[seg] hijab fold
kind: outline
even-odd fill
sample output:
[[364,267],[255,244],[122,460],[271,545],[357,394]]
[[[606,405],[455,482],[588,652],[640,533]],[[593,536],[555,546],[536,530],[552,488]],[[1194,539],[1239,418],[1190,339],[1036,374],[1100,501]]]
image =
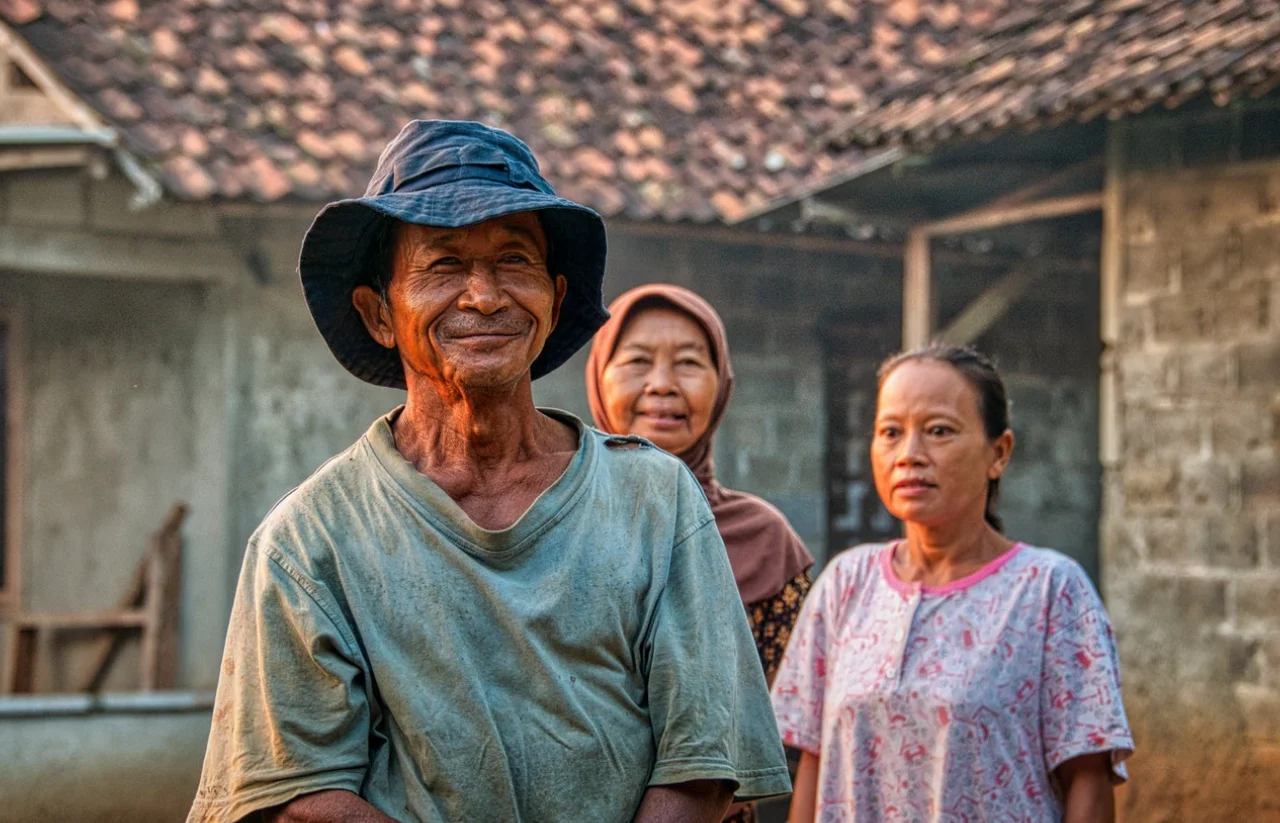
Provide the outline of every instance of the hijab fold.
[[716,479],[713,455],[715,434],[721,423],[733,390],[733,378],[725,326],[713,307],[693,291],[669,284],[650,284],[625,292],[608,307],[612,318],[595,335],[586,370],[588,400],[596,426],[609,434],[625,434],[609,419],[601,390],[602,376],[628,320],[638,311],[652,304],[665,304],[693,318],[706,333],[718,375],[718,391],[706,430],[688,450],[677,456],[693,471],[707,498],[728,554],[742,601],[748,605],[781,593],[786,584],[813,564],[813,557],[779,510],[758,496],[723,488]]

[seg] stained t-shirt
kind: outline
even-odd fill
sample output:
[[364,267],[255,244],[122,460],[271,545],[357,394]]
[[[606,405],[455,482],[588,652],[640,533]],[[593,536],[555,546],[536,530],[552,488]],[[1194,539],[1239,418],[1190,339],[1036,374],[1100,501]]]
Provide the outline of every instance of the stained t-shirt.
[[637,439],[608,437],[559,412],[554,413],[579,431],[579,448],[563,475],[508,530],[484,530],[396,451],[390,426],[397,409],[278,504],[250,540],[233,609],[203,774],[189,821],[232,821],[315,790],[348,789],[400,821],[624,821],[632,818],[647,787],[703,779],[732,780],[740,799],[790,791],[784,755],[754,644],[715,522],[695,478],[679,461]]
[[1117,657],[1108,616],[1080,565],[1060,553],[1019,544],[975,573],[938,588],[903,582],[892,569],[893,545],[864,546],[844,553],[825,568],[805,603],[773,688],[773,702],[785,743],[820,756],[815,819],[824,823],[1006,821],[1045,823],[1062,820],[1064,809],[1051,772],[1065,761],[1084,754],[1110,752],[1116,780],[1126,777],[1122,761],[1134,747],[1121,702]]

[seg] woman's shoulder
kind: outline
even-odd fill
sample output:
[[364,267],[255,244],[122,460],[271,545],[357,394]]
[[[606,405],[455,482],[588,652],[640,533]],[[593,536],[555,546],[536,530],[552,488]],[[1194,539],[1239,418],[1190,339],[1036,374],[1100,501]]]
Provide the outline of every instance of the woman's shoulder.
[[1080,580],[1088,583],[1088,576],[1082,565],[1075,559],[1060,551],[1021,542],[1017,544],[1018,552],[1012,563],[1014,568],[1035,569],[1038,573],[1051,575],[1062,580]]
[[875,576],[881,556],[890,544],[882,543],[859,544],[841,552],[827,562],[820,574],[814,588],[831,589],[845,594],[861,589]]
[[1070,608],[1084,610],[1102,607],[1101,601],[1093,582],[1084,568],[1077,560],[1058,550],[1020,543],[1020,550],[1010,565],[1011,571],[1020,572],[1025,578],[1043,580],[1043,590],[1047,596]]

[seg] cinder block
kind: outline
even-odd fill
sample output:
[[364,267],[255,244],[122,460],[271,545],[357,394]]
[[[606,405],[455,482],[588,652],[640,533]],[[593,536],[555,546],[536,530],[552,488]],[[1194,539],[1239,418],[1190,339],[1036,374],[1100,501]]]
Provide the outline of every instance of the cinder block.
[[1136,569],[1143,560],[1143,545],[1137,533],[1141,528],[1141,523],[1134,518],[1119,516],[1108,516],[1104,518],[1101,530],[1100,565],[1109,573],[1123,570]]
[[1224,288],[1216,291],[1213,316],[1213,334],[1216,339],[1230,341],[1250,338],[1267,332],[1270,325],[1271,306],[1271,284],[1265,281],[1254,281],[1231,288]]
[[1136,603],[1149,619],[1166,628],[1170,637],[1195,636],[1201,628],[1226,618],[1226,581],[1213,579],[1176,577],[1148,574],[1143,577],[1136,591]]
[[1280,574],[1269,572],[1259,572],[1235,581],[1235,606],[1234,621],[1238,629],[1250,631],[1280,631]]
[[1126,459],[1144,459],[1150,457],[1163,457],[1174,458],[1201,451],[1207,422],[1199,405],[1184,403],[1174,404],[1133,404],[1125,407],[1123,416],[1124,446]]
[[1242,276],[1248,278],[1269,279],[1273,280],[1280,279],[1280,225],[1272,224],[1243,230],[1240,236],[1240,267]]
[[[1239,237],[1231,234],[1206,235],[1198,233],[1189,237],[1178,253],[1178,281],[1180,289],[1184,294],[1192,294],[1222,287],[1228,276],[1228,246],[1238,250]],[[1235,258],[1238,263],[1238,253]]]
[[1273,408],[1273,402],[1268,399],[1246,396],[1235,397],[1229,402],[1220,402],[1206,410],[1210,431],[1211,449],[1218,457],[1241,456],[1256,449],[1273,444],[1276,433],[1274,418],[1278,410]]
[[1237,360],[1240,386],[1245,389],[1261,389],[1270,392],[1280,385],[1280,339],[1240,344],[1237,349]]
[[1218,515],[1201,517],[1179,516],[1144,519],[1133,525],[1134,530],[1140,533],[1146,556],[1151,562],[1171,566],[1204,567],[1240,569],[1256,568],[1259,560],[1258,536],[1253,522],[1247,518]]
[[1280,506],[1280,459],[1273,450],[1247,455],[1242,461],[1241,492],[1245,506],[1264,507],[1273,507]]
[[1124,288],[1126,295],[1133,296],[1168,293],[1170,286],[1170,262],[1164,245],[1153,243],[1129,243],[1125,251]]
[[1182,461],[1179,472],[1179,498],[1181,511],[1198,510],[1228,511],[1238,509],[1238,498],[1235,466],[1231,463],[1220,459],[1206,459],[1197,457]]
[[1134,513],[1157,513],[1175,511],[1179,502],[1177,465],[1170,461],[1140,463],[1136,462],[1125,464],[1120,470],[1125,509]]
[[1118,373],[1121,383],[1122,399],[1127,400],[1139,398],[1166,396],[1170,391],[1174,374],[1174,362],[1170,356],[1165,353],[1137,351],[1125,351],[1120,356],[1118,362]]
[[1236,354],[1233,347],[1215,344],[1189,347],[1178,356],[1178,393],[1186,395],[1203,395],[1219,398],[1225,392],[1232,392],[1238,387]]
[[1215,331],[1215,311],[1212,294],[1199,293],[1194,295],[1175,295],[1154,300],[1151,304],[1154,322],[1154,337],[1161,342],[1181,343],[1212,339]]

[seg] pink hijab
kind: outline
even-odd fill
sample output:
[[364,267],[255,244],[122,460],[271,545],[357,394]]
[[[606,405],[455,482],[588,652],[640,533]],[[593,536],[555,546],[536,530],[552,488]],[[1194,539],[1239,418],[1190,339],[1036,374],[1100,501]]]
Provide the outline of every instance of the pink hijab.
[[677,456],[692,470],[704,490],[726,548],[742,601],[747,605],[779,594],[787,583],[813,564],[812,556],[781,513],[774,506],[754,495],[724,488],[716,481],[713,457],[714,436],[722,420],[732,392],[733,376],[724,324],[712,306],[692,291],[669,284],[649,284],[625,292],[608,307],[612,317],[595,335],[586,369],[587,393],[594,421],[601,430],[613,434],[623,434],[608,418],[601,390],[601,378],[627,322],[639,304],[665,303],[695,319],[707,334],[718,372],[718,392],[706,432],[684,453]]

